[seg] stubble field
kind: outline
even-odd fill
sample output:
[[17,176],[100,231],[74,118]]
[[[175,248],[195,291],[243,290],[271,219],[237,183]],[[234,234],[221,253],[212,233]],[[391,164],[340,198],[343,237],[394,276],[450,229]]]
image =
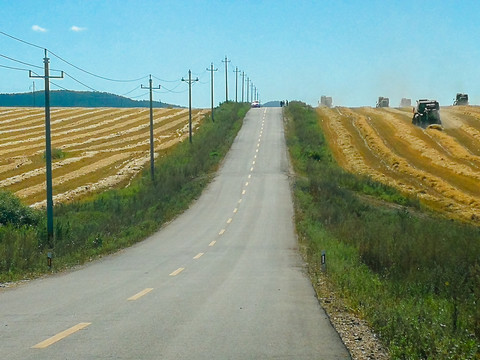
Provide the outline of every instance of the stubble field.
[[453,218],[476,223],[480,223],[480,107],[472,106],[457,106],[453,107],[442,107],[440,111],[444,131],[429,129],[424,130],[411,124],[412,108],[346,108],[342,107],[332,108],[321,107],[317,109],[321,124],[335,158],[342,167],[351,172],[369,176],[374,179],[397,188],[403,192],[416,196],[425,204]]
[[[69,201],[116,186],[126,186],[150,161],[149,109],[137,108],[51,108],[51,138],[52,148],[64,158],[53,159],[52,171],[54,203]],[[46,198],[45,181],[45,117],[43,108],[0,108],[0,188],[14,192],[24,203],[37,207],[44,207]],[[188,109],[154,109],[154,140],[156,157],[162,154],[165,150],[188,137]],[[194,129],[198,127],[208,110],[192,110],[192,121]]]

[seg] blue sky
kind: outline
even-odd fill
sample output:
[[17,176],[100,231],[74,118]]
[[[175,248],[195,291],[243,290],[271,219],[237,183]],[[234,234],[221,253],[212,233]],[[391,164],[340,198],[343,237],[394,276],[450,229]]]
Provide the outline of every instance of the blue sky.
[[[139,88],[141,84],[148,85],[148,74],[155,76],[154,85],[160,84],[162,89],[154,93],[154,99],[184,106],[188,104],[188,86],[179,79],[188,76],[189,68],[200,81],[193,86],[193,107],[210,107],[210,74],[206,69],[213,61],[215,68],[215,104],[225,100],[225,66],[222,60],[228,56],[228,85],[229,99],[235,99],[235,67],[245,72],[257,88],[262,102],[282,99],[301,100],[315,106],[322,95],[332,96],[334,105],[353,106],[374,106],[378,96],[389,96],[392,107],[398,105],[401,98],[435,98],[443,105],[451,104],[456,92],[468,92],[472,104],[480,104],[480,47],[477,43],[480,26],[480,1],[367,1],[301,1],[256,1],[112,0],[108,1],[52,0],[0,0],[1,14],[0,31],[41,47],[30,46],[0,34],[0,55],[41,67],[45,48],[78,67],[99,76],[117,80],[143,79],[131,82],[108,81],[85,73],[51,55],[50,68],[65,71],[72,77],[91,88],[139,99],[148,99],[148,92]],[[8,69],[4,66],[43,71],[0,56],[0,93],[29,92],[33,82],[26,71]],[[68,77],[54,82],[67,90],[90,90],[81,84]],[[36,89],[43,89],[43,81],[35,79]],[[53,83],[50,89],[59,89]],[[239,76],[239,99],[241,91]]]

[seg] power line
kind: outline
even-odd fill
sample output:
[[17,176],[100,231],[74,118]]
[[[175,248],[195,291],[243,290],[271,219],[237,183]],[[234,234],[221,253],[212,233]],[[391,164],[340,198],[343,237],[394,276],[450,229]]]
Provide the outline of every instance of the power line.
[[[115,79],[99,75],[86,70],[66,60],[60,56],[49,50],[50,54],[62,61],[78,70],[88,74],[95,77],[105,80],[115,82],[132,82],[139,81],[145,78],[146,76],[141,77],[136,79]],[[40,46],[26,41],[16,37],[8,34],[0,30],[0,34],[4,35],[15,40],[26,44],[43,50],[48,50],[45,48]],[[4,57],[13,61],[16,61],[25,65],[26,65],[38,68],[43,69],[43,67],[31,64],[25,63],[15,59],[13,59],[3,55],[0,55]],[[53,70],[55,69],[50,69]]]
[[65,72],[64,73],[64,74],[73,80],[89,89],[96,92],[97,90],[89,86],[78,80],[72,76]]
[[144,96],[148,94],[145,92],[139,95],[134,97],[130,97],[130,99],[136,99]]
[[174,88],[170,89],[167,88],[163,86],[162,89],[163,89],[167,90],[163,92],[158,92],[161,93],[177,93],[177,94],[186,92],[188,90],[175,91],[175,89],[176,89],[183,83],[179,82],[179,84],[177,84]]
[[42,47],[32,43],[26,41],[13,36],[6,33],[2,31],[0,31],[0,34],[4,35],[11,38],[15,40],[26,44],[40,49],[44,50],[44,47]]
[[135,79],[115,79],[106,77],[92,73],[77,66],[57,55],[51,51],[50,50],[50,54],[54,56],[60,60],[73,67],[78,70],[88,74],[95,77],[108,81],[117,82],[132,82],[139,81],[145,78],[145,76]]
[[167,80],[159,78],[153,75],[151,76],[154,78],[162,82],[180,82],[180,79],[171,80]]
[[43,67],[35,65],[28,63],[12,58],[5,55],[0,54],[0,57],[2,57],[15,62],[32,67],[34,67],[39,69],[43,69]]
[[9,66],[3,65],[0,64],[0,67],[14,70],[25,71],[29,71],[29,69],[19,68]]
[[51,84],[62,90],[69,91],[70,91],[70,90],[59,85],[52,81],[50,81]]
[[138,89],[140,88],[137,86],[135,88],[131,90],[124,94],[119,95],[121,96],[125,96],[129,94]]

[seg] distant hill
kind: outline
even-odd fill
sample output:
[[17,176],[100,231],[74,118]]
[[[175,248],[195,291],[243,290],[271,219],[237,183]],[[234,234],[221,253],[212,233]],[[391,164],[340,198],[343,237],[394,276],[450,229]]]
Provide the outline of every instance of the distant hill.
[[[50,106],[55,107],[145,107],[149,107],[149,100],[136,100],[113,94],[103,92],[77,91],[59,90],[50,92]],[[33,106],[42,107],[45,105],[45,98],[44,91],[39,91],[32,93],[0,94],[0,106],[7,107],[29,107]],[[172,107],[177,108],[181,106],[179,106],[153,101],[153,107],[158,108]]]

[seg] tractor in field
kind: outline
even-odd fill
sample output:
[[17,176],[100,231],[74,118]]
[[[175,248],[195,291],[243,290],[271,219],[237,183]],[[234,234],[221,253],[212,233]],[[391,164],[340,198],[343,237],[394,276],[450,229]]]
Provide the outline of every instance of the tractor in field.
[[321,98],[319,106],[325,106],[331,108],[333,103],[332,98],[332,97],[322,95]]
[[379,97],[376,106],[377,108],[382,107],[389,107],[389,98],[385,97]]
[[468,99],[468,94],[458,93],[456,94],[456,98],[454,101],[453,105],[467,105],[469,104]]
[[400,103],[400,107],[410,107],[411,105],[411,99],[407,98],[402,98]]
[[423,129],[427,128],[434,128],[442,131],[440,116],[440,107],[438,101],[434,100],[421,99],[416,101],[416,106],[413,110],[414,116],[413,114],[412,124],[422,127]]

